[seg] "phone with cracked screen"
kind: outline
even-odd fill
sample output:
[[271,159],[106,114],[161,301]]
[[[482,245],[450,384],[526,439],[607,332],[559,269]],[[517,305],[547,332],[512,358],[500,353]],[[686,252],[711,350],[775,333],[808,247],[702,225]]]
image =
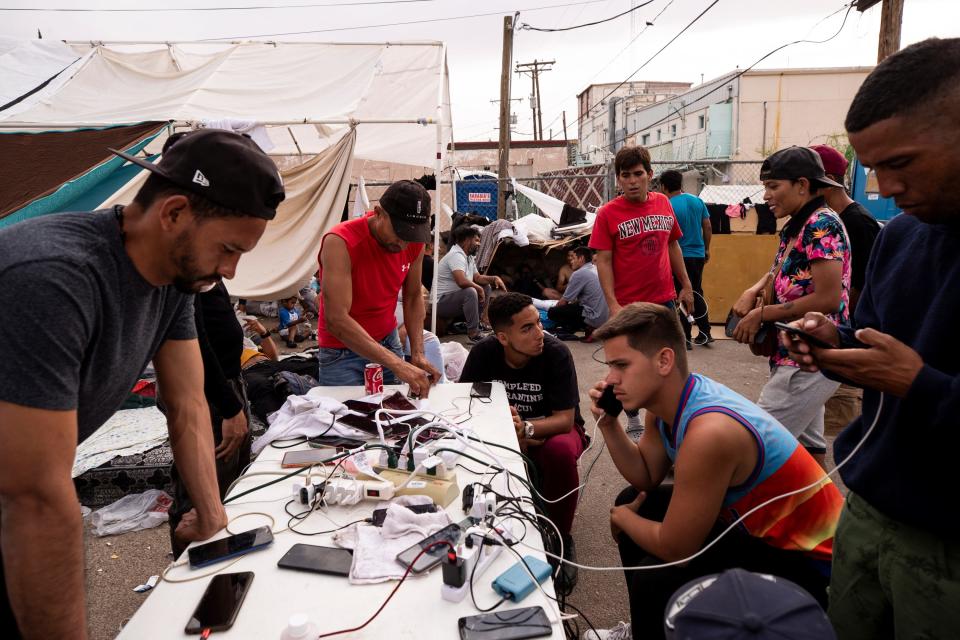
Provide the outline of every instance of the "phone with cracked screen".
[[374,435],[378,434],[378,433],[375,421],[368,417],[362,416],[358,416],[353,414],[349,414],[338,417],[336,422]]
[[188,549],[188,557],[191,567],[200,568],[266,547],[273,542],[273,534],[270,526],[264,526],[192,547]]
[[459,636],[462,640],[521,640],[531,638],[545,637],[552,635],[552,626],[542,606],[534,606],[516,609],[506,610],[459,618],[458,622]]
[[298,543],[293,545],[282,558],[278,561],[277,566],[283,568],[332,575],[349,576],[353,558],[352,550],[342,548],[328,547]]
[[185,627],[185,634],[201,634],[206,630],[215,631],[223,631],[231,628],[235,621],[241,606],[249,590],[254,576],[252,572],[217,574],[209,583],[201,599]]
[[[463,532],[474,523],[468,518],[457,524],[449,525],[409,547],[396,556],[397,561],[405,567],[409,567],[413,564],[411,571],[415,573],[422,573],[436,566],[446,554],[450,547],[444,544],[434,544],[444,541],[455,546],[460,539]],[[420,555],[423,549],[429,549]]]

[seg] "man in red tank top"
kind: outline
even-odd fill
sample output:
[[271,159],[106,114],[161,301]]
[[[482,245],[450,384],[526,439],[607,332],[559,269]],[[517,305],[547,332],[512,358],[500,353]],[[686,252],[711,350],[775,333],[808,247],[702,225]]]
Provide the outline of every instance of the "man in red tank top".
[[[422,245],[430,239],[430,197],[422,185],[412,181],[404,180],[393,183],[383,194],[374,210],[361,217],[338,224],[323,237],[319,257],[319,278],[322,294],[318,300],[319,382],[326,386],[362,385],[364,367],[370,362],[384,365],[384,383],[409,383],[411,393],[426,398],[432,381],[439,381],[442,375],[429,364],[424,354],[423,337],[424,306],[421,290]],[[410,361],[404,360],[394,313],[397,298],[401,290],[404,317],[410,342]]]

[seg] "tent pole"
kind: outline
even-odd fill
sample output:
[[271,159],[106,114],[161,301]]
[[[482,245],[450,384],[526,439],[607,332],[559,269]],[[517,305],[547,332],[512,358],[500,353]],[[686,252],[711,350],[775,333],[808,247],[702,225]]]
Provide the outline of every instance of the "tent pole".
[[[267,126],[288,126],[300,124],[348,125],[371,124],[417,124],[424,126],[435,124],[438,120],[422,117],[424,118],[412,118],[392,119],[388,118],[372,119],[315,119],[305,118],[300,120],[258,121],[257,124]],[[4,121],[0,123],[0,129],[39,129],[48,130],[52,128],[63,129],[96,128],[127,125],[131,123],[106,122],[96,123],[40,123]],[[182,127],[193,127],[200,123],[196,121],[171,121],[171,125],[175,128]]]
[[[443,132],[445,91],[447,80],[446,47],[445,42],[441,49],[441,80],[439,84],[437,104],[437,115],[435,120],[437,145],[435,163],[436,197],[434,201],[436,205],[436,211],[434,215],[434,231],[433,254],[434,259],[433,280],[429,296],[431,301],[431,328],[435,334],[437,330],[437,286],[439,270],[437,258],[439,254],[440,198],[441,175],[443,168],[442,162],[443,156]],[[452,138],[452,124],[451,120],[451,140]]]

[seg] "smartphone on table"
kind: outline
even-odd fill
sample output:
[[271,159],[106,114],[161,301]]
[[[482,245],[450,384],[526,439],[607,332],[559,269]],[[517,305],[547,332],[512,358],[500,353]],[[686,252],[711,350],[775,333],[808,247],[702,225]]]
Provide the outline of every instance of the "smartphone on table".
[[[421,573],[430,569],[437,565],[450,549],[446,544],[434,544],[443,541],[455,546],[466,529],[474,523],[468,518],[457,524],[452,524],[427,537],[398,554],[396,558],[399,563],[407,568],[413,565],[411,569],[412,573]],[[423,549],[429,549],[421,555],[420,554]],[[413,564],[418,555],[419,559]]]
[[349,576],[353,558],[352,551],[342,548],[328,547],[298,543],[293,545],[290,549],[278,562],[277,566],[282,568],[342,576]]
[[523,608],[499,611],[460,618],[458,622],[459,636],[462,640],[519,640],[550,636],[552,632],[552,627],[548,617],[541,606]]
[[785,332],[795,340],[802,340],[811,346],[819,348],[830,349],[838,348],[809,333],[791,325],[780,322],[773,323],[777,329]]
[[381,403],[383,408],[404,411],[413,411],[417,409],[417,407],[399,391],[396,391],[392,394],[384,398]]
[[191,567],[200,568],[266,547],[273,542],[273,535],[270,526],[265,526],[243,532],[200,545],[188,549],[188,556]]
[[380,408],[380,404],[357,400],[346,400],[344,403],[347,409],[364,415],[370,417]]
[[472,383],[472,385],[470,393],[471,397],[478,398],[490,398],[492,393],[492,382],[483,382],[477,381]]
[[215,632],[229,629],[234,624],[240,608],[249,590],[254,576],[252,572],[219,574],[212,578],[195,610],[186,625],[185,630],[186,634],[200,634],[208,629]]
[[338,455],[337,449],[332,447],[318,447],[305,450],[289,451],[284,454],[281,464],[281,468],[295,468],[316,465],[332,465],[336,464],[337,460],[329,460]]
[[370,434],[377,435],[378,433],[375,421],[368,417],[351,414],[347,414],[337,418],[336,422],[365,432]]

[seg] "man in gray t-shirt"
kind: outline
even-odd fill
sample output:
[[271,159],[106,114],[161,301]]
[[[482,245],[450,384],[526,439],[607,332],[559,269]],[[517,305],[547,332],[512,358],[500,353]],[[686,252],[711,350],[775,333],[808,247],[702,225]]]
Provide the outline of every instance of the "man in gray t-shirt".
[[586,247],[577,247],[568,254],[573,273],[561,298],[556,305],[548,310],[548,317],[559,325],[570,331],[585,329],[586,334],[583,341],[592,342],[591,332],[608,320],[609,311],[593,260],[593,251]]
[[455,318],[462,315],[466,321],[469,339],[475,343],[486,336],[481,331],[481,317],[493,287],[506,291],[505,283],[498,277],[478,274],[475,257],[480,245],[480,233],[475,227],[464,224],[453,230],[454,244],[438,265],[437,282],[437,314],[439,318]]
[[[34,637],[86,637],[81,518],[71,474],[77,443],[87,438],[118,409],[149,360],[153,360],[167,409],[168,428],[174,456],[195,507],[182,521],[176,533],[184,541],[207,539],[226,525],[227,518],[220,500],[214,464],[213,434],[203,390],[203,372],[193,316],[193,294],[234,275],[239,257],[255,247],[284,194],[275,165],[249,138],[224,131],[206,130],[182,135],[166,149],[158,166],[115,151],[126,159],[150,169],[151,174],[130,205],[102,211],[51,215],[0,228],[0,324],[9,332],[0,361],[0,537],[0,638],[18,638],[25,629]],[[53,314],[38,323],[37,313]]]

